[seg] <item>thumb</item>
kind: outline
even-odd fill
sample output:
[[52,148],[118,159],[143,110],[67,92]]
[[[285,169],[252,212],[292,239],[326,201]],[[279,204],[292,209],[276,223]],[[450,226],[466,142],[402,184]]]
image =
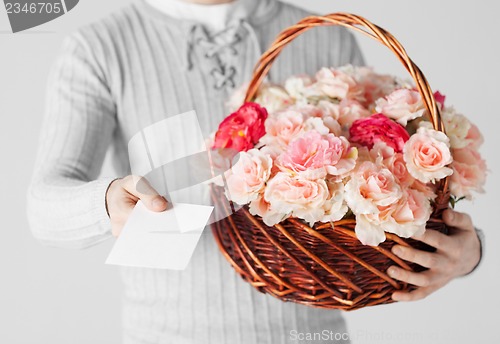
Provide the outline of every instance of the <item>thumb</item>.
[[145,178],[136,176],[131,176],[125,184],[124,186],[125,190],[141,200],[149,210],[157,212],[161,212],[166,210],[168,201],[158,193],[149,183]]

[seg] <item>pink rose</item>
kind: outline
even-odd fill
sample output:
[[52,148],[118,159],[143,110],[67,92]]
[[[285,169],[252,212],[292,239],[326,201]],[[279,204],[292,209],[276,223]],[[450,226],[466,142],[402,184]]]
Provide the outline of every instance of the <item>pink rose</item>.
[[352,76],[344,72],[337,69],[329,68],[322,68],[316,75],[317,82],[317,86],[322,92],[322,93],[331,98],[341,99],[345,99],[349,96],[352,98],[360,94],[360,89],[357,83]]
[[472,199],[472,192],[484,193],[483,187],[486,181],[486,176],[487,168],[486,163],[475,149],[470,148],[454,149],[453,152],[453,158],[454,160],[451,166],[453,170],[450,180],[450,191],[455,197],[459,198],[464,197],[468,199]]
[[409,173],[416,179],[424,183],[434,182],[436,180],[440,180],[454,173],[451,169],[446,166],[452,162],[452,158],[450,150],[449,138],[444,133],[431,129],[421,127],[415,134],[411,136],[409,141],[404,145],[404,157]]
[[237,151],[246,151],[254,147],[254,146],[265,133],[264,123],[268,115],[266,109],[255,103],[248,102],[243,105],[234,113],[224,119],[219,126],[219,128],[215,135],[215,138],[213,148],[222,148],[233,149]]
[[410,138],[408,133],[403,126],[391,120],[382,114],[375,114],[370,117],[358,120],[353,123],[350,129],[350,141],[367,147],[372,148],[376,142],[383,142],[393,149],[397,152],[401,152],[405,144],[408,140]]
[[311,130],[295,140],[291,142],[286,151],[278,157],[277,164],[282,171],[291,171],[295,173],[302,174],[305,178],[316,179],[325,177],[327,173],[336,176],[341,176],[352,170],[356,164],[357,154],[357,150],[350,146],[349,142],[343,137],[337,137],[332,134],[322,136],[316,130]]
[[420,95],[417,91],[408,89],[399,89],[388,95],[386,99],[382,98],[376,101],[376,111],[383,114],[404,126],[407,126],[408,121],[421,117],[426,112],[425,107]]
[[270,209],[273,213],[281,214],[281,216],[274,216],[272,221],[266,222],[267,225],[273,225],[278,222],[272,223],[281,217],[281,219],[292,216],[302,219],[313,225],[325,216],[324,204],[329,197],[329,191],[325,181],[323,179],[315,180],[311,180],[305,179],[300,176],[292,176],[286,173],[279,172],[269,181],[265,190],[264,197],[265,201],[269,203]]
[[346,202],[356,216],[360,214],[377,214],[380,212],[379,207],[386,207],[397,202],[402,196],[402,190],[395,176],[385,167],[370,161],[366,161],[361,163],[351,175],[351,179],[346,183],[345,194]]
[[269,155],[267,155],[256,149],[252,149],[247,152],[242,152],[239,154],[239,158],[235,165],[231,168],[230,172],[226,178],[227,180],[228,191],[227,195],[229,199],[241,205],[245,205],[252,201],[256,200],[261,192],[263,192],[266,182],[270,178],[273,162]]

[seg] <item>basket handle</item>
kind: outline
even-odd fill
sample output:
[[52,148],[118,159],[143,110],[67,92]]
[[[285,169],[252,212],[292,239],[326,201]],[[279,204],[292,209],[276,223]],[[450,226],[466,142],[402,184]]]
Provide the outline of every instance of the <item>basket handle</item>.
[[325,26],[340,25],[355,30],[364,34],[379,42],[389,48],[398,58],[410,74],[415,82],[418,90],[421,95],[432,123],[435,130],[444,131],[444,127],[442,122],[439,108],[435,100],[431,87],[421,71],[410,58],[403,47],[396,38],[388,32],[364,18],[353,14],[345,13],[333,13],[325,16],[310,16],[303,19],[296,24],[285,29],[279,35],[266,52],[262,55],[254,69],[252,78],[248,87],[245,99],[246,102],[252,101],[255,97],[261,84],[268,73],[274,61],[280,53],[282,49],[302,33],[314,27]]

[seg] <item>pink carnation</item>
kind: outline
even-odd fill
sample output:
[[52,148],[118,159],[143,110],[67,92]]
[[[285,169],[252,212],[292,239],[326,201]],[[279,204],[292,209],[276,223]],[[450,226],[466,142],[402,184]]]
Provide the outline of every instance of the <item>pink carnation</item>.
[[248,102],[244,104],[235,112],[222,121],[216,133],[213,148],[218,148],[233,149],[237,151],[246,151],[254,147],[254,146],[265,133],[264,123],[268,115],[266,109],[255,103]]
[[375,114],[370,117],[358,120],[353,123],[350,129],[350,141],[367,147],[371,149],[376,142],[383,142],[393,149],[397,152],[401,152],[406,142],[410,137],[408,133],[403,126],[391,120],[382,114]]
[[439,104],[440,110],[444,110],[445,106],[445,104],[446,96],[442,94],[438,91],[437,90],[434,94],[435,101]]
[[281,170],[302,174],[304,177],[312,179],[323,178],[328,174],[335,176],[340,176],[345,174],[353,169],[356,163],[357,155],[357,150],[349,145],[348,140],[343,137],[337,137],[332,134],[322,136],[316,130],[311,130],[299,138],[291,142],[286,152],[278,157],[277,163]]

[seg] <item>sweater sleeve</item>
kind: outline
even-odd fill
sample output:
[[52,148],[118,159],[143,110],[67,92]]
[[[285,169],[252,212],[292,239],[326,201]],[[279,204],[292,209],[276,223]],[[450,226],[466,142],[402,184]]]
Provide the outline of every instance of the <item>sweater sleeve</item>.
[[476,228],[475,227],[475,231],[478,237],[480,245],[480,257],[479,261],[473,269],[467,274],[465,276],[469,275],[476,271],[481,263],[485,253],[485,236],[483,230]]
[[27,214],[31,230],[35,238],[48,245],[69,248],[86,248],[110,237],[110,222],[105,207],[105,193],[112,179],[98,179],[104,158],[111,141],[116,124],[116,108],[105,79],[104,72],[93,57],[91,48],[80,35],[76,34],[65,40],[61,53],[50,73],[47,88],[45,117],[43,122],[33,178],[28,191],[28,203]]

